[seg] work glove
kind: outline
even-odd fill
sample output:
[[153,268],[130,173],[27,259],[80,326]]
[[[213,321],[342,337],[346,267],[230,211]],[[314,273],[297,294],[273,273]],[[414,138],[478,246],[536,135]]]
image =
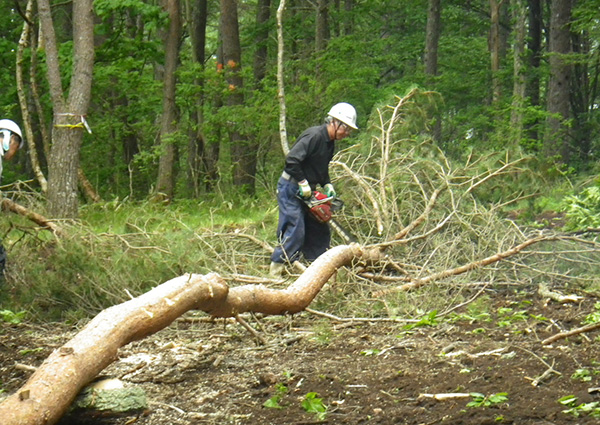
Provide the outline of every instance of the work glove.
[[312,195],[312,191],[310,186],[307,180],[305,179],[298,183],[299,186],[298,195],[304,199],[309,199]]
[[332,184],[330,183],[329,183],[325,185],[323,189],[324,189],[325,195],[328,197],[336,197],[336,193]]

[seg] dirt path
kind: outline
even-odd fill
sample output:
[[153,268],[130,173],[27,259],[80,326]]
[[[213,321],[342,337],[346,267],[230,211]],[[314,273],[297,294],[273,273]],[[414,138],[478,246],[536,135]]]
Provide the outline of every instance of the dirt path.
[[[306,313],[292,317],[274,317],[248,320],[270,341],[268,346],[258,345],[251,335],[236,323],[180,320],[164,331],[123,348],[117,361],[103,372],[107,375],[119,377],[127,384],[143,387],[150,401],[150,409],[138,415],[80,420],[71,423],[135,424],[142,425],[231,424],[515,424],[524,425],[597,423],[598,419],[584,412],[578,417],[562,412],[568,408],[557,401],[568,394],[578,397],[575,405],[600,401],[600,393],[592,390],[600,386],[600,352],[595,333],[558,341],[551,346],[542,346],[541,340],[557,333],[560,327],[567,329],[578,327],[587,314],[594,311],[594,299],[575,305],[547,304],[538,299],[509,298],[497,294],[497,299],[489,299],[493,310],[488,314],[464,310],[453,317],[433,318],[429,326],[419,326],[409,330],[396,323],[337,323]],[[14,368],[15,362],[36,366],[54,349],[66,342],[73,332],[59,326],[34,327],[26,324],[16,325],[0,324],[0,385],[7,393],[16,390],[31,373]],[[467,407],[473,396],[437,401],[422,394],[480,393],[488,397],[480,407]],[[308,393],[316,393],[311,404],[327,406],[324,416],[306,412],[302,405]],[[506,400],[497,402],[488,396],[506,392]],[[536,386],[533,381],[549,370],[552,365],[553,371]],[[268,400],[280,408],[262,406]],[[191,314],[186,318],[202,317]]]

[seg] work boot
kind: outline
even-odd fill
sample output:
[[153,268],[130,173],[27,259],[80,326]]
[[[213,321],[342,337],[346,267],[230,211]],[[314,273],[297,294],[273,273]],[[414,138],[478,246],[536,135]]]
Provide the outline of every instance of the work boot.
[[284,272],[285,268],[284,263],[271,262],[269,271],[269,275],[273,278],[277,279],[281,278]]

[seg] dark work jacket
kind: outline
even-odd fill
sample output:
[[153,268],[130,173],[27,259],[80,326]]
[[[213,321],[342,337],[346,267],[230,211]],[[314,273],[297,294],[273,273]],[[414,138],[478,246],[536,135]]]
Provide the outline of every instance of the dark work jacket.
[[333,157],[335,145],[334,141],[330,140],[327,130],[327,124],[311,127],[304,131],[290,150],[286,160],[285,171],[297,181],[306,179],[314,190],[317,184],[323,186],[330,182],[329,171],[329,163]]

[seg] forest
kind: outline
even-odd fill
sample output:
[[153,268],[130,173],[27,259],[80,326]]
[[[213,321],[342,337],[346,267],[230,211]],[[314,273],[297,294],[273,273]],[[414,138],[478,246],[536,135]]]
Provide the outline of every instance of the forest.
[[[246,0],[13,0],[0,3],[3,94],[0,117],[19,123],[26,143],[12,161],[3,161],[0,235],[8,257],[0,283],[0,417],[10,424],[75,423],[124,424],[368,423],[393,424],[564,424],[600,418],[599,281],[600,184],[596,154],[599,143],[600,0]],[[356,107],[358,130],[337,144],[329,174],[345,207],[333,216],[345,232],[333,232],[332,248],[312,263],[297,261],[280,280],[269,276],[269,258],[277,241],[276,185],[288,150],[305,128],[323,123],[329,109],[340,101]],[[119,380],[119,389],[142,394],[140,406],[126,410],[74,406],[87,394],[102,398],[88,383],[106,376]]]

